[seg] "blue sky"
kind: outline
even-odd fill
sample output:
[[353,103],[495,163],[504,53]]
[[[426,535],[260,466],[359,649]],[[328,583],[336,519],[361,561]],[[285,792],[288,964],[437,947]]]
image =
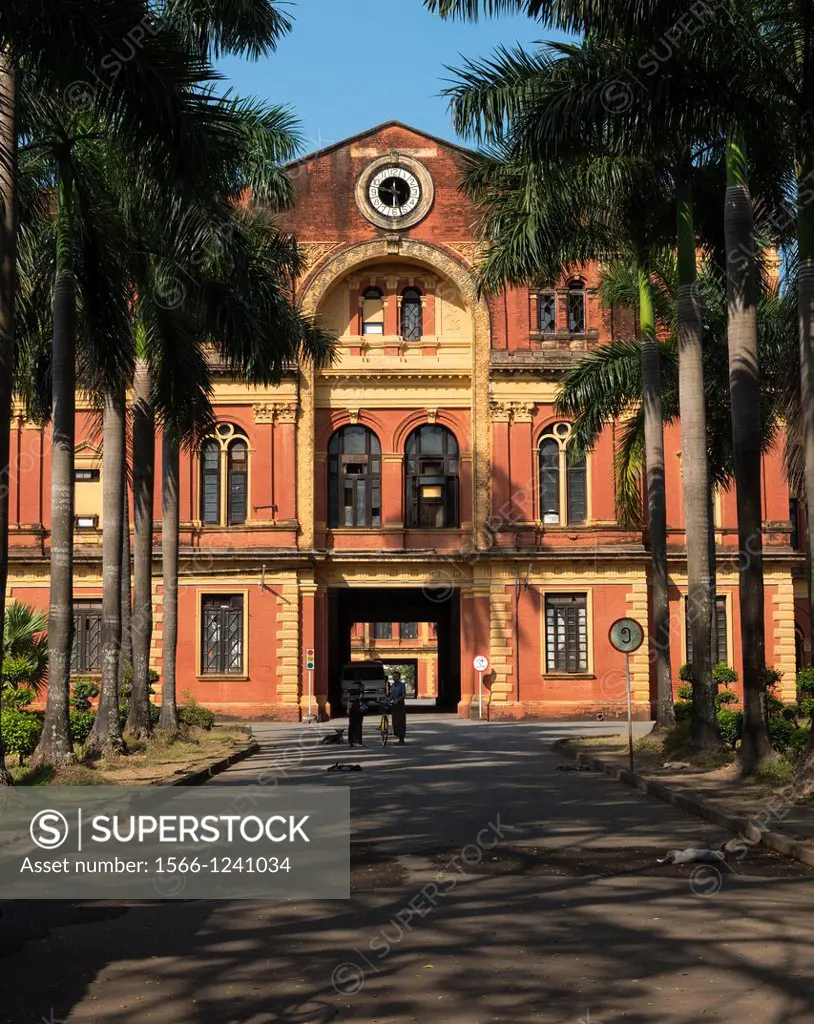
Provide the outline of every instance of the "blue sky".
[[221,62],[220,68],[237,91],[292,106],[302,124],[306,152],[318,149],[390,119],[399,119],[438,136],[455,140],[444,96],[440,96],[447,74],[443,65],[459,66],[461,53],[469,58],[486,56],[499,45],[529,44],[554,34],[525,17],[487,18],[474,25],[446,22],[428,12],[420,0],[299,0],[291,6],[296,27],[269,59],[254,63],[231,59]]

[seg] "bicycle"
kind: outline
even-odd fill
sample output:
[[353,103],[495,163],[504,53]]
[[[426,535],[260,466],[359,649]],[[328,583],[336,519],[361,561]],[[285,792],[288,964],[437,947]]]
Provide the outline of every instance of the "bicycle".
[[390,717],[390,704],[382,704],[383,712],[380,724],[380,728],[381,742],[383,747],[386,746],[391,732]]

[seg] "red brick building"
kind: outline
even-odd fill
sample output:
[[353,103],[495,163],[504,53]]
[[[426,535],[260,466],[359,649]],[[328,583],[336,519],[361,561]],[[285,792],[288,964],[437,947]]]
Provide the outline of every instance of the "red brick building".
[[[319,314],[339,339],[337,361],[323,371],[304,366],[273,389],[256,390],[221,375],[215,394],[219,431],[200,453],[182,459],[178,685],[218,712],[297,719],[309,698],[303,652],[315,649],[314,693],[322,705],[336,706],[341,665],[366,651],[362,623],[422,623],[415,646],[432,660],[432,688],[440,706],[467,716],[478,698],[474,656],[490,657],[484,697],[494,716],[582,717],[622,710],[624,660],[608,646],[608,627],[619,616],[633,615],[647,627],[649,556],[643,534],[624,530],[615,519],[612,462],[618,427],[610,423],[584,462],[573,460],[567,447],[570,426],[554,414],[553,404],[561,372],[591,346],[631,331],[630,319],[599,306],[597,268],[583,268],[541,290],[508,289],[488,303],[477,295],[473,270],[481,248],[473,233],[473,213],[459,189],[463,149],[391,122],[305,158],[290,167],[298,202],[283,222],[297,234],[308,262],[297,293],[305,309]],[[10,598],[47,606],[49,526],[49,435],[19,415],[12,426],[17,472],[11,495],[12,535]],[[89,410],[81,406],[76,427],[76,674],[94,672],[101,584],[101,454]],[[803,557],[791,547],[790,500],[778,454],[764,461],[767,656],[793,691],[796,649],[794,607]],[[674,677],[686,657],[684,528],[679,431],[666,432]],[[735,494],[716,497],[721,655],[740,668]],[[654,693],[647,643],[632,659],[635,713],[649,717]],[[153,666],[161,671],[160,500],[157,495]]]

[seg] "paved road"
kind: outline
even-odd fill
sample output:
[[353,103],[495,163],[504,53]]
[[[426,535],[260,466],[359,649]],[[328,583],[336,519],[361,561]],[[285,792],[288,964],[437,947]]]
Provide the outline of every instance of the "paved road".
[[[0,1021],[19,1023],[57,1020],[170,1024],[304,1024],[434,1021],[445,1024],[560,1022],[694,1024],[698,1021],[814,1024],[813,886],[807,869],[755,853],[712,895],[698,895],[689,887],[689,869],[655,865],[655,858],[668,848],[721,838],[718,830],[591,772],[562,772],[549,744],[569,726],[472,723],[423,715],[409,721],[409,745],[381,750],[372,734],[353,758],[365,767],[359,775],[328,775],[326,765],[352,754],[347,748],[322,747],[303,753],[302,731],[279,725],[258,728],[264,751],[209,785],[238,786],[254,782],[259,772],[276,772],[284,785],[300,782],[351,787],[354,841],[353,895],[351,901],[313,903],[37,904],[7,904],[0,934]],[[503,839],[477,857],[477,833],[499,818]],[[421,894],[442,876],[448,882],[432,907]],[[695,890],[706,891],[710,879],[699,878]]]

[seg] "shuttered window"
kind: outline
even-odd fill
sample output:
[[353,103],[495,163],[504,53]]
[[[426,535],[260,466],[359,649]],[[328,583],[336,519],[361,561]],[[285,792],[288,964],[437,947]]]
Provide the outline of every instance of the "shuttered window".
[[74,631],[71,661],[71,670],[76,673],[96,673],[101,671],[102,627],[102,606],[100,602],[74,601]]
[[[727,621],[726,598],[719,595],[716,599],[716,615],[717,645],[716,664],[728,662]],[[691,624],[691,608],[687,597],[684,598],[685,609],[686,647],[687,663],[692,664],[693,656]]]
[[566,451],[567,511],[567,523],[572,524],[581,524],[586,521],[587,497],[586,491],[587,469],[585,456],[575,457],[570,446]]
[[578,674],[588,672],[587,598],[585,594],[559,594],[547,596],[545,600],[546,642],[546,671],[552,673],[556,672]]
[[201,501],[202,506],[201,515],[202,523],[216,525],[220,522],[220,444],[216,441],[209,441],[203,447],[201,457],[202,472]]
[[242,675],[244,671],[243,633],[244,621],[243,595],[213,595],[202,598],[202,636],[201,669],[202,674],[228,675],[233,674]]
[[247,520],[248,451],[247,445],[243,440],[233,441],[229,447],[227,456],[228,468],[228,505],[227,516],[229,525],[242,525]]
[[400,638],[404,640],[413,640],[418,639],[418,622],[402,622],[400,625]]

